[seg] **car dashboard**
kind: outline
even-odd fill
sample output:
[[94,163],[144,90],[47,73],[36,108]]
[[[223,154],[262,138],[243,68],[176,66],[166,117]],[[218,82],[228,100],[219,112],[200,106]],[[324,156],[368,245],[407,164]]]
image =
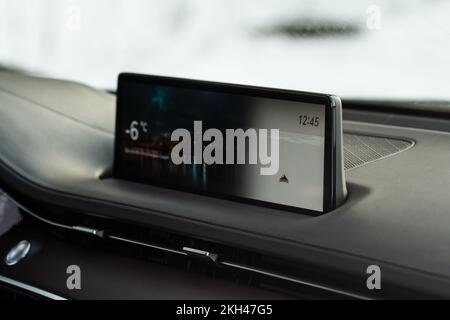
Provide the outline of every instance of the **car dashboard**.
[[[450,256],[446,250],[450,245],[450,169],[450,113],[443,103],[420,103],[343,100],[344,157],[348,196],[343,206],[321,216],[313,216],[172,190],[115,179],[112,174],[114,153],[115,95],[76,83],[0,72],[0,257],[4,258],[13,246],[24,239],[31,243],[31,252],[15,266],[0,264],[0,295],[53,299],[283,299],[336,298],[341,299],[450,298]],[[79,265],[83,273],[83,290],[71,290],[66,286],[67,268],[71,265]],[[366,284],[368,268],[375,265],[381,269],[382,290],[369,290]]]

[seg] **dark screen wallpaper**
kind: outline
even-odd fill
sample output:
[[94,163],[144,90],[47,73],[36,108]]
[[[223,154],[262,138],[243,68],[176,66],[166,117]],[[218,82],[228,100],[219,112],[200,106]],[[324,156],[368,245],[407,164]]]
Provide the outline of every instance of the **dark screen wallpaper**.
[[[215,165],[193,164],[174,165],[170,159],[171,149],[178,142],[171,142],[171,133],[178,128],[184,128],[190,131],[193,140],[194,136],[193,129],[194,121],[203,121],[203,132],[210,128],[215,128],[224,132],[228,128],[241,128],[245,130],[248,116],[252,102],[250,97],[162,86],[152,86],[145,84],[129,84],[125,92],[124,100],[127,101],[126,112],[122,113],[122,134],[124,158],[124,165],[121,169],[122,174],[134,180],[161,185],[224,193],[230,188],[240,188],[235,182],[235,175],[239,174],[240,166],[234,165]],[[139,140],[133,141],[127,131],[133,121],[138,121]],[[142,121],[148,124],[146,133],[140,124]]]

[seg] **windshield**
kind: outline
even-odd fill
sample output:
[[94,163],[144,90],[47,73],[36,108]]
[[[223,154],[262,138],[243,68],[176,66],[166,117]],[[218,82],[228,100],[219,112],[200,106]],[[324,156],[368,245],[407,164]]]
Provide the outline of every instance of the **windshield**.
[[341,1],[297,0],[217,0],[213,1],[197,0],[126,0],[0,0],[0,65],[2,69],[10,69],[34,74],[79,81],[104,89],[115,90],[118,73],[123,71],[172,76],[332,93],[345,97],[369,99],[449,100],[450,48],[450,0],[392,0],[376,1],[354,0]]

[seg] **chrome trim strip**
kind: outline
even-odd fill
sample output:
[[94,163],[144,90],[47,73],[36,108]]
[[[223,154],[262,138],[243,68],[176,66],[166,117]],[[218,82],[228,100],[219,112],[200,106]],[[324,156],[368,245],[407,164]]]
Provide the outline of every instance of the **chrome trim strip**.
[[20,209],[35,218],[47,224],[52,225],[52,226],[75,231],[87,233],[95,235],[102,236],[104,231],[80,226],[72,226],[55,222],[48,219],[42,217],[31,210],[24,206],[14,199],[14,197],[10,196],[10,195],[0,188],[0,193],[1,193],[5,196],[15,205]]
[[[346,296],[355,299],[372,300],[372,298],[336,289],[294,278],[252,267],[242,265],[227,261],[220,261],[219,259],[218,264],[238,269],[256,273],[267,276],[295,283],[306,286],[311,287]],[[95,235],[104,233],[102,231],[84,227],[63,225],[43,218],[31,211],[21,205],[10,196],[2,190],[0,188],[0,191],[18,206],[22,210],[45,223],[55,226],[80,232],[87,232]],[[159,246],[112,235],[105,236],[110,239],[146,247],[176,254],[186,256],[190,255],[188,253],[183,251]],[[39,291],[40,289],[29,286]],[[0,281],[2,281],[2,277],[0,275]],[[15,281],[10,279],[9,279],[11,281]],[[22,284],[26,286],[28,285]]]
[[355,299],[368,300],[373,300],[372,298],[336,289],[306,281],[282,275],[255,268],[233,263],[232,262],[222,261],[221,264],[227,266],[242,270],[244,270],[275,278],[307,286],[312,287],[345,296]]
[[26,291],[31,292],[39,296],[47,298],[53,300],[59,300],[57,301],[67,300],[67,299],[39,288],[11,279],[0,275],[0,282],[3,283],[10,285],[14,287],[19,288]]
[[206,251],[188,247],[183,247],[183,249],[181,249],[189,255],[192,255],[208,259],[216,264],[219,257],[219,255],[215,253],[213,253]]
[[75,226],[71,227],[73,230],[77,231],[94,235],[96,235],[100,232],[98,230],[86,227],[80,226]]
[[112,235],[108,235],[108,238],[124,242],[141,246],[147,247],[164,251],[181,255],[187,256],[188,254],[184,252],[177,250],[159,246],[147,243],[137,241],[124,238]]
[[[221,265],[256,273],[270,277],[290,282],[326,291],[331,292],[351,298],[355,299],[368,300],[373,300],[373,299],[362,295],[356,294],[341,290],[332,288],[322,285],[317,284],[303,280],[275,273],[252,267],[242,265],[227,261],[220,261],[220,260],[216,262]],[[204,255],[207,257],[212,254],[208,252],[196,249],[184,247],[183,249],[189,252],[180,251],[163,247],[141,242],[127,239],[110,235],[109,238],[129,243],[152,248],[164,251],[178,254],[186,256],[190,252]],[[205,255],[207,253],[209,255]]]

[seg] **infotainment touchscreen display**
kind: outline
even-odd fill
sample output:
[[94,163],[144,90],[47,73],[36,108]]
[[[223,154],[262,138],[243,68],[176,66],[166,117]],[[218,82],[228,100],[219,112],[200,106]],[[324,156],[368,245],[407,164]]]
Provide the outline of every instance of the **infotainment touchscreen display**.
[[171,78],[128,74],[123,74],[119,77],[118,92],[114,175],[118,178],[162,187],[269,206],[274,206],[314,213],[321,213],[331,210],[336,204],[336,156],[336,140],[336,121],[340,121],[340,114],[336,114],[337,99],[333,96]]

